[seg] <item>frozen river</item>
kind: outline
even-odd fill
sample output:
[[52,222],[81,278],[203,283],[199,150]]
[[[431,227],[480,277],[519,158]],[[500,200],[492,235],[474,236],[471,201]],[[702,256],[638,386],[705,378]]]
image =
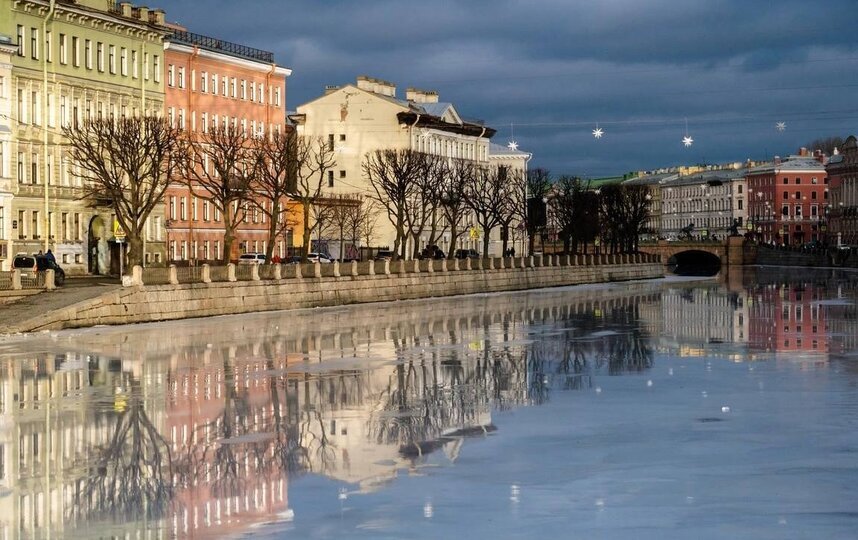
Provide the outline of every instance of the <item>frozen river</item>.
[[596,538],[600,539],[857,538],[858,526],[858,273],[766,269],[725,280],[657,281],[218,318],[160,324],[49,333],[0,340],[0,538],[201,538],[257,536],[271,538]]

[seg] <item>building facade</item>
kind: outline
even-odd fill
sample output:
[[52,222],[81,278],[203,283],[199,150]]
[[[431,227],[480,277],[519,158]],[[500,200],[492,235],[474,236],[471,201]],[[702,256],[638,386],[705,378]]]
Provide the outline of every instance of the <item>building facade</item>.
[[[323,96],[297,107],[297,114],[293,116],[299,135],[324,138],[336,151],[336,165],[328,174],[324,193],[335,194],[358,193],[368,197],[374,191],[362,172],[362,161],[368,153],[381,149],[408,149],[446,157],[471,160],[478,166],[488,167],[492,164],[511,163],[525,172],[530,155],[522,152],[497,151],[493,159],[490,142],[496,131],[477,121],[471,121],[462,117],[452,103],[440,101],[438,92],[407,88],[404,99],[397,97],[397,89],[393,83],[361,75],[354,84],[327,88]],[[456,246],[445,245],[443,236],[439,246],[445,253],[460,248],[482,249],[482,232],[476,229],[472,220],[465,220],[466,234],[461,235]],[[379,246],[392,246],[396,235],[393,225],[383,215],[378,222],[374,242]],[[501,255],[500,239],[490,242],[490,254]],[[409,238],[408,254],[414,252]]]
[[13,146],[12,131],[12,102],[9,85],[11,81],[12,71],[12,56],[17,52],[17,46],[12,41],[11,37],[0,34],[0,270],[5,271],[10,270],[11,260],[14,255],[14,245],[12,239],[11,215],[12,207],[12,200],[15,190],[12,176],[10,152]]
[[763,242],[784,245],[792,245],[825,240],[826,216],[829,199],[828,180],[822,154],[811,156],[803,148],[799,155],[791,156],[784,160],[776,157],[773,163],[748,170],[746,178],[749,204],[748,219],[756,238]]
[[[106,0],[81,0],[52,3],[44,0],[1,0],[0,12],[5,14],[0,23],[0,34],[12,36],[17,48],[11,60],[11,76],[6,89],[14,105],[10,115],[11,143],[3,158],[11,170],[11,203],[3,203],[4,220],[11,222],[11,231],[7,224],[6,255],[11,258],[16,253],[52,249],[68,273],[106,273],[117,270],[121,246],[113,236],[113,219],[110,209],[83,199],[82,178],[66,155],[63,127],[78,125],[89,119],[161,114],[163,107],[163,63],[164,12]],[[146,249],[152,253],[162,249],[149,234]]]
[[745,202],[743,196],[745,170],[725,169],[699,172],[684,176],[676,175],[664,178],[661,182],[661,214],[662,236],[670,240],[684,236],[687,230],[693,237],[723,239],[729,235],[735,219],[739,228],[744,225]]
[[849,136],[843,147],[831,157],[826,167],[830,190],[830,203],[828,241],[830,245],[858,247],[858,143],[855,136]]
[[[176,26],[165,42],[164,78],[166,83],[165,116],[176,126],[191,133],[202,134],[228,125],[240,129],[249,137],[262,137],[284,132],[286,128],[286,79],[292,72],[274,63],[273,53],[189,32]],[[206,192],[200,189],[192,190],[184,183],[173,183],[165,194],[165,237],[170,261],[188,261],[192,263],[221,259],[224,233],[223,217]],[[229,259],[237,259],[240,252],[266,252],[268,232],[265,213],[254,210],[249,203],[238,229],[233,253],[229,254]],[[291,234],[278,239],[274,253],[285,257],[287,247],[291,247]]]

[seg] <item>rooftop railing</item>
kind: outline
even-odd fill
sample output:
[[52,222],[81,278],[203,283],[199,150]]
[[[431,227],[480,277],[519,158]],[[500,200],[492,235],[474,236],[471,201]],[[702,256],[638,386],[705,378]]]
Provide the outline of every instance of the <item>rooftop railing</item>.
[[199,47],[210,51],[219,52],[267,63],[274,63],[274,56],[272,52],[266,51],[243,45],[234,43],[203,35],[185,31],[174,31],[168,39],[171,41]]

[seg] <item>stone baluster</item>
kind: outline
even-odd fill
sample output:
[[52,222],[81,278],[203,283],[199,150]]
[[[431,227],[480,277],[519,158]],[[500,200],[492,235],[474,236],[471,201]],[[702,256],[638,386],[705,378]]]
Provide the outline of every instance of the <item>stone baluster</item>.
[[173,285],[177,285],[178,283],[177,267],[174,265],[170,265],[168,270],[169,276],[169,284]]
[[[211,268],[209,264],[203,264],[201,271],[201,283],[211,283]],[[136,265],[134,269],[138,268]],[[132,273],[133,276],[133,270]]]
[[235,264],[231,263],[227,263],[227,281],[232,282],[233,282],[237,281],[236,274],[236,269]]

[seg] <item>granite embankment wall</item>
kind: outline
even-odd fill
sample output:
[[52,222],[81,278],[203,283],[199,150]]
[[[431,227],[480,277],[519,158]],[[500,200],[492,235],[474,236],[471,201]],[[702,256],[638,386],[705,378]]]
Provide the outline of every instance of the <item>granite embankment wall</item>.
[[578,265],[532,266],[521,268],[460,270],[329,277],[311,277],[256,281],[243,281],[135,286],[115,290],[93,299],[19,322],[2,331],[10,333],[160,321],[264,311],[294,309],[494,292],[499,292],[583,284],[659,278],[664,276],[664,269],[660,262],[634,257],[625,259],[623,263]]
[[831,266],[831,262],[826,252],[822,251],[805,251],[797,250],[777,249],[764,246],[757,247],[755,259],[752,264],[771,266],[827,267]]

